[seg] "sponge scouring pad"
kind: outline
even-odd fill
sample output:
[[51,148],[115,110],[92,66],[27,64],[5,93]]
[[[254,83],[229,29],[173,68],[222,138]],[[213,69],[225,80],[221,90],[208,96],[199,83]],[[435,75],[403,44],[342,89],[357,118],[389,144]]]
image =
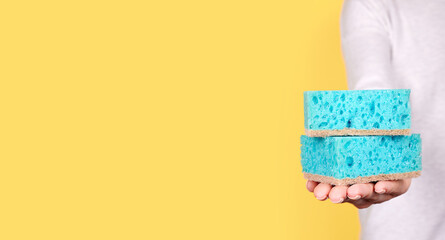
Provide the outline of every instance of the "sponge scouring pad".
[[304,114],[306,135],[312,137],[319,137],[345,135],[409,135],[411,123],[411,112],[409,100],[410,89],[397,89],[395,90],[354,90],[332,91],[310,91],[304,92]]
[[347,185],[357,183],[363,183],[384,180],[392,180],[416,177],[420,175],[421,167],[421,141],[419,133],[407,136],[375,136],[333,137],[326,138],[301,136],[301,161],[305,179],[336,185]]

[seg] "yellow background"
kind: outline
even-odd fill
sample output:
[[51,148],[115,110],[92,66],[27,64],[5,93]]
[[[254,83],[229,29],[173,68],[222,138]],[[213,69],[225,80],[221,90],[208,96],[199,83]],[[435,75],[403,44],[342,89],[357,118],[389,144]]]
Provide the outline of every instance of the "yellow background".
[[342,1],[231,1],[111,1],[2,1],[0,9],[0,140],[0,239],[303,239],[356,239],[359,233],[357,213],[352,206],[318,202],[306,191],[299,161],[299,137],[303,132],[303,90],[346,89],[346,81],[339,43],[339,17]]

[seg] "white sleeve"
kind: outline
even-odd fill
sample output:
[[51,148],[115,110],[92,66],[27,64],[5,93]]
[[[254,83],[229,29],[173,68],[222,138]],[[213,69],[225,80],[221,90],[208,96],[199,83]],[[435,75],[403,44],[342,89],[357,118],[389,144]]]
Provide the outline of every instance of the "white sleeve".
[[380,1],[374,0],[345,0],[343,7],[340,24],[341,26],[341,35],[343,56],[345,61],[349,89],[381,89],[394,88],[391,76],[391,47],[388,29],[389,22],[388,18],[387,11]]

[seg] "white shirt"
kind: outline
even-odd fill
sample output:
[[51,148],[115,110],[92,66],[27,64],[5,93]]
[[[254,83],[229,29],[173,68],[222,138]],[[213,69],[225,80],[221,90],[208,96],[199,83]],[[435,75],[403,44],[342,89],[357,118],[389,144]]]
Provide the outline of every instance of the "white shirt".
[[341,32],[343,53],[347,71],[349,89],[411,88],[412,124],[412,133],[421,133],[422,143],[423,168],[421,177],[413,179],[411,186],[407,193],[390,201],[359,211],[361,224],[361,238],[367,240],[405,239],[426,240],[445,239],[445,0],[345,0],[341,20]]

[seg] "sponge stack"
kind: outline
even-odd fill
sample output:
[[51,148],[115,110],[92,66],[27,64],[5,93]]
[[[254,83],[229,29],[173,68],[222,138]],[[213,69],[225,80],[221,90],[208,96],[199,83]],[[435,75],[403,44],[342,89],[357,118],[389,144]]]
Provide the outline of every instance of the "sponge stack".
[[347,91],[313,91],[304,93],[305,127],[307,136],[301,136],[301,161],[305,179],[337,185],[345,185],[383,180],[393,180],[420,176],[421,166],[421,139],[419,134],[410,135],[411,117],[409,98],[410,90],[369,90]]

